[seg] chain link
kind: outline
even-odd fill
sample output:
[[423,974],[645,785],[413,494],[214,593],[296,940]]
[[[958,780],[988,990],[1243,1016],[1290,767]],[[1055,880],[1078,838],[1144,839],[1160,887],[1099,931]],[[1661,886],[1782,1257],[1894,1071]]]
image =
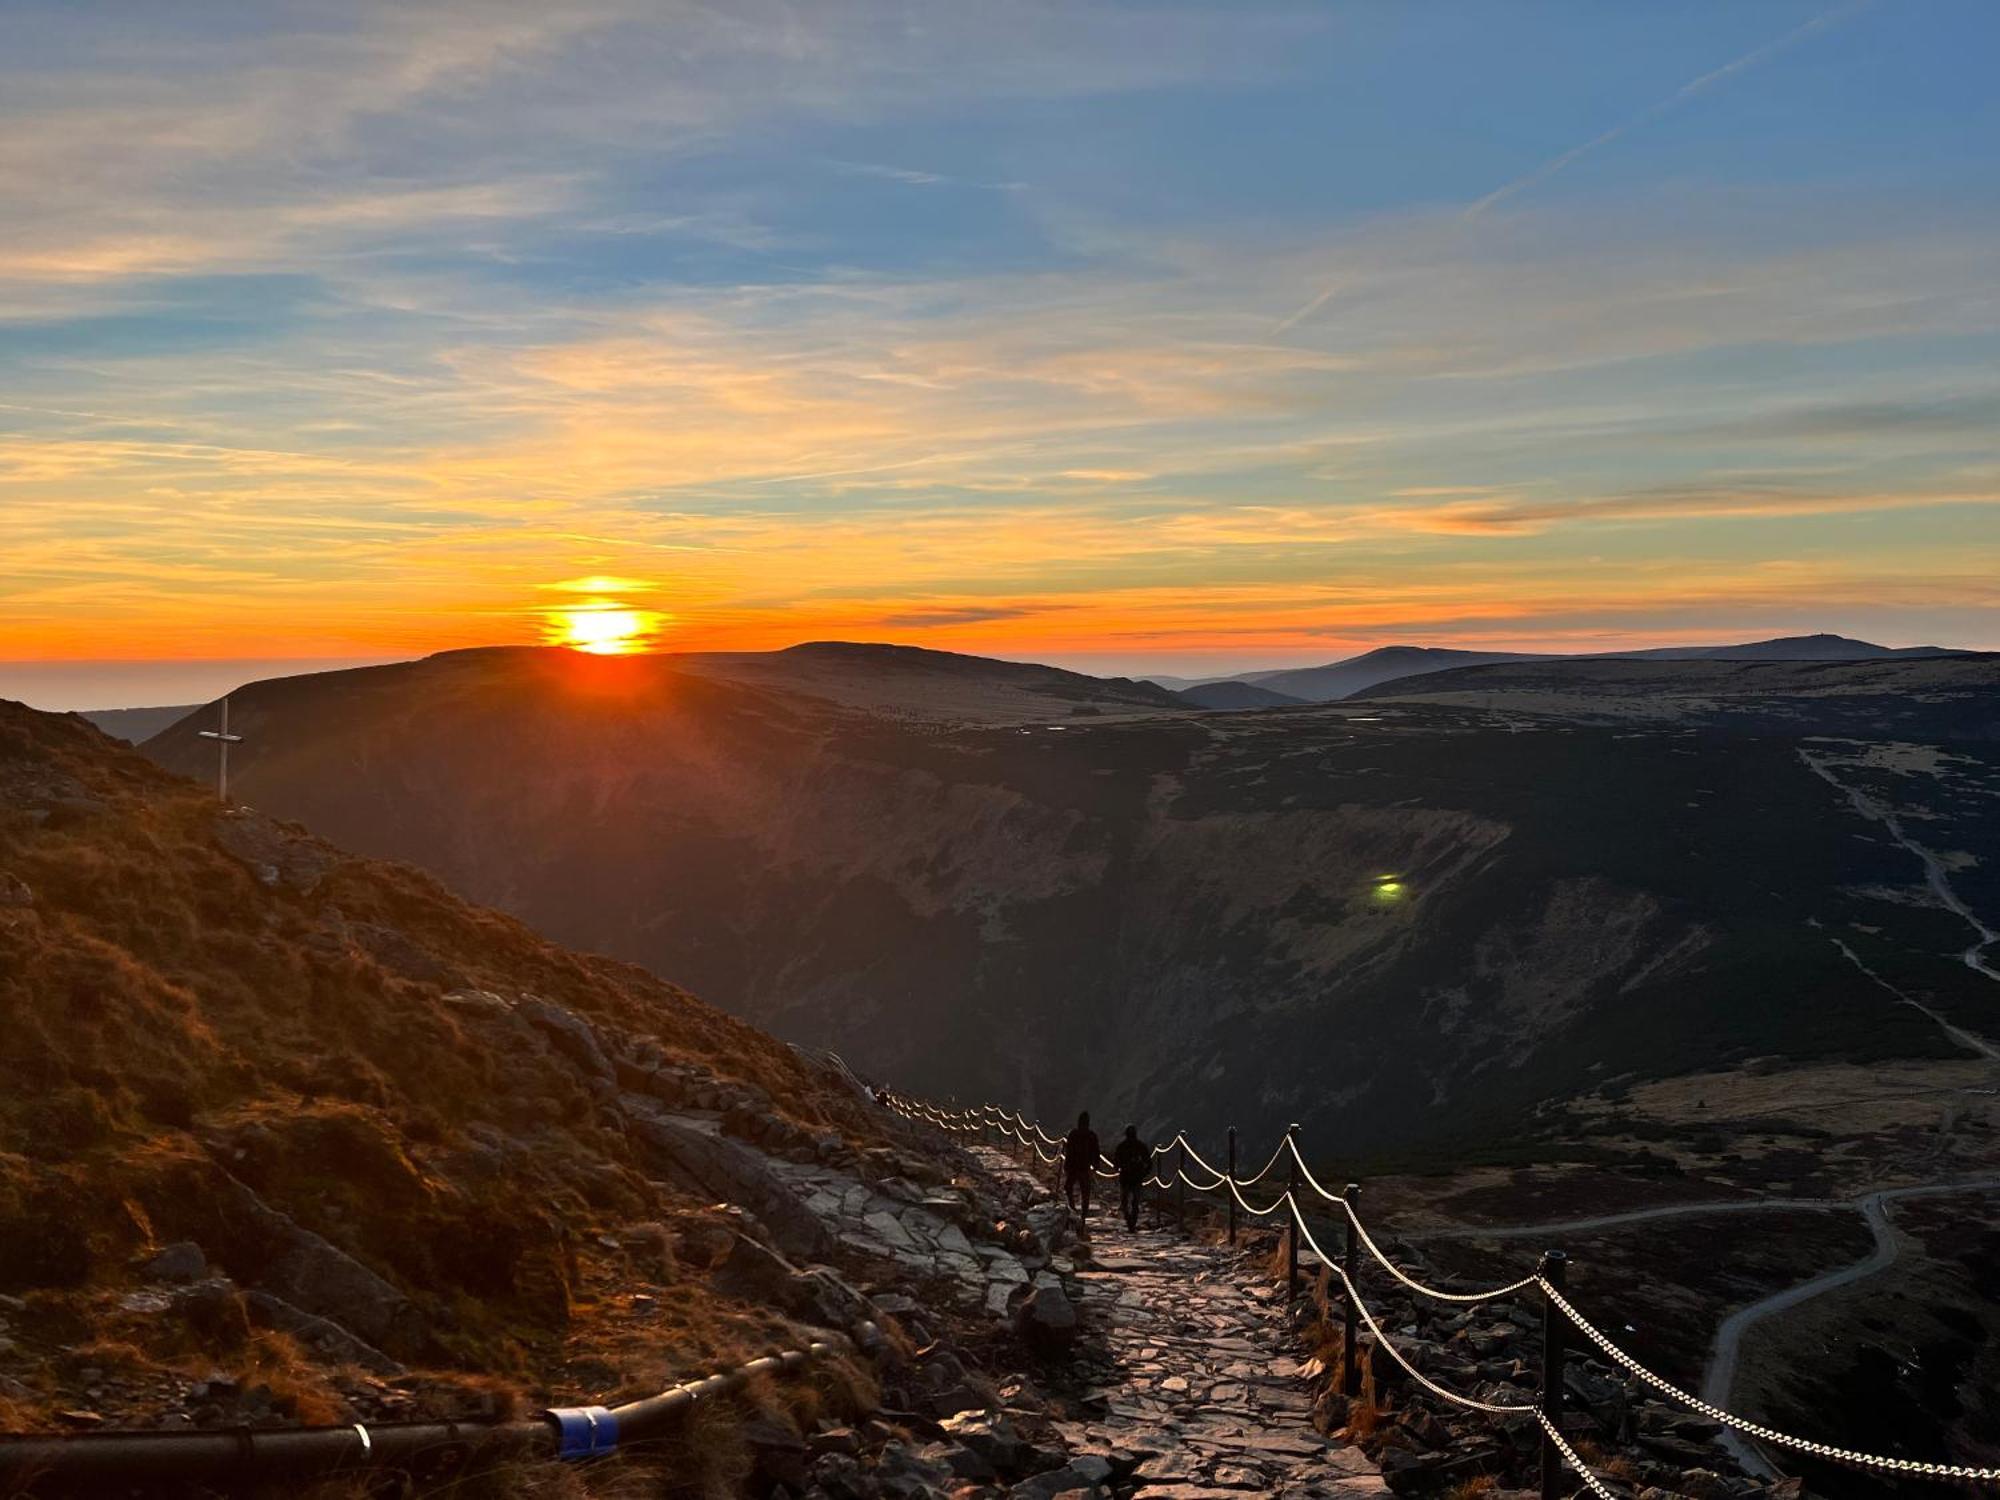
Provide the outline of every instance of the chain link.
[[1450,1390],[1427,1378],[1384,1333],[1344,1268],[1327,1254],[1312,1235],[1294,1195],[1288,1191],[1280,1201],[1290,1208],[1296,1233],[1319,1261],[1341,1281],[1352,1304],[1373,1334],[1378,1346],[1386,1350],[1411,1378],[1440,1398],[1459,1406],[1495,1415],[1512,1415],[1532,1412],[1536,1408],[1526,1404],[1504,1404],[1484,1402]]
[[1780,1447],[1856,1467],[1942,1479],[2000,1483],[2000,1469],[1912,1461],[1854,1451],[1798,1437],[1749,1421],[1690,1394],[1648,1369],[1581,1316],[1561,1292],[1540,1276],[1536,1278],[1545,1297],[1612,1361],[1676,1401],[1739,1432]]
[[1586,1485],[1599,1500],[1617,1500],[1612,1492],[1584,1463],[1544,1411],[1537,1407],[1533,1413],[1545,1433],[1566,1461],[1582,1478]]
[[1373,1258],[1397,1280],[1412,1290],[1435,1300],[1456,1303],[1479,1303],[1504,1297],[1537,1284],[1538,1277],[1532,1274],[1508,1285],[1470,1293],[1457,1293],[1429,1286],[1409,1276],[1382,1252],[1362,1222],[1352,1204],[1342,1198],[1341,1203],[1360,1240]]

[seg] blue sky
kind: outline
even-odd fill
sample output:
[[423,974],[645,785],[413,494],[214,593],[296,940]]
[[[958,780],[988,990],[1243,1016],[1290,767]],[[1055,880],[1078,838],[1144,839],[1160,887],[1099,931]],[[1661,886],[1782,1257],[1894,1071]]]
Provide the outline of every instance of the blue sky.
[[1821,629],[1999,647],[2000,106],[1990,82],[2000,11],[1988,3],[1092,5],[780,4],[10,4],[0,27],[0,659],[371,657],[558,634],[578,577],[617,582],[589,603],[634,612],[670,648],[873,637],[1116,669],[1201,670],[1323,659],[1395,640],[1587,649]]

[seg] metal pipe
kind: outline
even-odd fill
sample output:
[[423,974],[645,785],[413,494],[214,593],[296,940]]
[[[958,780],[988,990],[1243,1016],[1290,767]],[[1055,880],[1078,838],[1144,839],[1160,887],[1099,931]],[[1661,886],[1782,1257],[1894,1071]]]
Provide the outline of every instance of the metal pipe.
[[[804,1351],[788,1351],[606,1411],[602,1408],[550,1411],[533,1420],[498,1423],[401,1423],[334,1427],[102,1433],[0,1438],[0,1494],[67,1496],[191,1484],[232,1484],[380,1469],[401,1469],[423,1483],[441,1482],[478,1460],[528,1457],[591,1456],[662,1435],[697,1402],[734,1392],[759,1375],[796,1375],[835,1349],[817,1342]],[[602,1418],[606,1440],[576,1450],[567,1447],[565,1417],[584,1415],[594,1429]]]

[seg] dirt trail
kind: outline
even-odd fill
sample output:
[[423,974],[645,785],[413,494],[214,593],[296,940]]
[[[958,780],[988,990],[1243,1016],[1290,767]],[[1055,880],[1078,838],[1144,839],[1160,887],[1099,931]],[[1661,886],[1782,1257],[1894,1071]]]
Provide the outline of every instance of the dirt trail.
[[1800,1198],[1763,1198],[1711,1201],[1666,1205],[1565,1220],[1500,1226],[1466,1226],[1399,1233],[1398,1237],[1412,1242],[1443,1239],[1489,1239],[1543,1238],[1565,1234],[1600,1230],[1679,1217],[1705,1217],[1720,1213],[1788,1211],[1837,1211],[1857,1206],[1853,1200]]
[[1813,773],[1844,794],[1859,815],[1882,825],[1896,842],[1918,858],[1924,870],[1926,882],[1938,904],[1967,923],[1976,935],[1973,943],[1959,955],[1962,963],[1974,971],[2000,984],[2000,972],[1985,959],[1986,950],[2000,943],[2000,933],[1987,924],[1969,908],[1953,887],[1941,857],[1909,837],[1895,812],[1839,779],[1823,761],[1802,749],[1799,757]]
[[[1409,1240],[1545,1238],[1679,1218],[1768,1211],[1860,1212],[1874,1237],[1874,1247],[1865,1259],[1813,1277],[1733,1311],[1719,1327],[1699,1390],[1699,1397],[1713,1405],[1731,1409],[1743,1335],[1755,1325],[1824,1294],[1886,1270],[1898,1260],[1903,1244],[1889,1216],[1888,1204],[1905,1199],[2000,1190],[2000,1176],[1945,1183],[1925,1184],[1876,1191],[1853,1199],[1774,1198],[1678,1204],[1538,1224],[1458,1228],[1412,1232],[1401,1237]],[[1769,1480],[1782,1477],[1761,1449],[1725,1430],[1721,1442],[1747,1471]]]
[[[1913,1186],[1867,1194],[1848,1205],[1861,1211],[1876,1241],[1870,1255],[1860,1261],[1793,1286],[1737,1310],[1719,1328],[1700,1390],[1701,1399],[1726,1408],[1733,1393],[1743,1335],[1753,1325],[1823,1294],[1886,1270],[1897,1261],[1903,1244],[1889,1216],[1887,1204],[1904,1199],[2000,1189],[2000,1177],[1956,1183]],[[1775,1479],[1781,1475],[1757,1445],[1725,1431],[1722,1441],[1748,1472]]]

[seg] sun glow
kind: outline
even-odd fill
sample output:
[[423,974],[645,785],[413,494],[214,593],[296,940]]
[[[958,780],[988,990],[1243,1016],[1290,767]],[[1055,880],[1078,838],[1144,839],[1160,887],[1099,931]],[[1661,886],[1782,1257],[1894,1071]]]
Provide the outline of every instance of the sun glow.
[[593,655],[620,655],[641,653],[650,649],[668,617],[661,612],[634,608],[609,600],[587,600],[577,606],[548,611],[546,627],[548,642]]

